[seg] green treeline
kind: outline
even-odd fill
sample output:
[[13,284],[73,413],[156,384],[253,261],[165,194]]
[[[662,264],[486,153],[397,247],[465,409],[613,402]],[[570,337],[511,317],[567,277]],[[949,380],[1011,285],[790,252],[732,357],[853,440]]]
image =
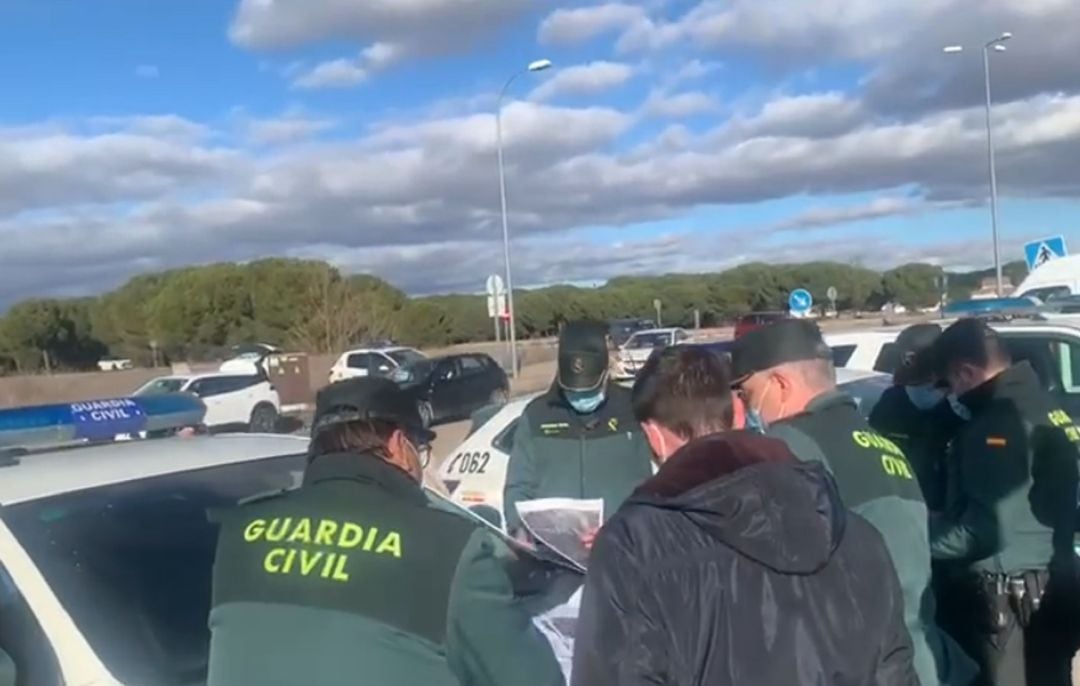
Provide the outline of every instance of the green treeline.
[[[355,343],[388,338],[414,346],[437,346],[493,338],[483,295],[409,296],[383,280],[367,275],[345,276],[323,262],[286,259],[270,259],[244,264],[218,264],[137,276],[115,291],[93,298],[28,300],[12,306],[0,320],[0,372],[93,368],[103,356],[129,358],[141,365],[151,362],[154,346],[164,360],[195,360],[215,358],[230,344],[261,342],[313,353],[335,352]],[[751,263],[718,273],[615,278],[600,288],[579,288],[565,285],[515,292],[518,333],[521,338],[552,335],[562,321],[577,318],[655,318],[653,299],[661,299],[663,324],[691,326],[697,309],[704,326],[720,325],[747,311],[784,309],[790,290],[807,287],[821,304],[830,285],[837,288],[839,310],[876,310],[889,301],[911,308],[931,306],[938,301],[935,280],[941,269],[927,264],[908,264],[883,273],[841,263],[815,262],[779,265]],[[949,275],[950,298],[965,299],[990,271]],[[1018,284],[1026,272],[1023,263],[1010,263],[1006,268],[1009,278]]]

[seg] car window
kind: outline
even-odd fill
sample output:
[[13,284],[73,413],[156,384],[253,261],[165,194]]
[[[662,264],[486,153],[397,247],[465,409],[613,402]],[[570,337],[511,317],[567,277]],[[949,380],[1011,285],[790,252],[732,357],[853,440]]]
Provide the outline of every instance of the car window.
[[666,333],[639,333],[634,335],[627,341],[626,346],[629,349],[649,349],[666,346],[670,341],[670,334]]
[[482,373],[485,368],[483,363],[479,358],[469,356],[465,357],[459,358],[459,362],[461,369],[463,375],[469,375]]
[[234,376],[212,377],[197,380],[191,384],[190,390],[203,398],[234,392],[256,385],[262,381],[261,377],[252,375]]
[[381,375],[386,375],[393,371],[397,367],[397,363],[392,360],[389,356],[380,353],[372,356],[372,361],[375,366],[374,372]]
[[414,350],[406,349],[402,350],[397,350],[386,353],[397,365],[404,365],[419,361],[426,359],[424,355]]
[[1071,289],[1067,286],[1053,286],[1030,290],[1025,292],[1022,297],[1034,297],[1045,303],[1060,297],[1071,295]]
[[675,342],[677,343],[685,341],[690,337],[686,332],[682,331],[675,332]]
[[179,378],[162,378],[151,381],[135,392],[135,396],[146,396],[177,392],[181,391],[187,382],[187,379]]
[[514,438],[520,419],[519,417],[510,422],[492,441],[492,447],[509,455],[512,451]]
[[900,365],[901,359],[900,350],[894,342],[888,342],[883,345],[873,366],[873,370],[888,374],[893,374]]
[[[1001,336],[1014,362],[1028,362],[1046,389],[1050,391],[1060,391],[1071,385],[1064,383],[1064,371],[1061,367],[1061,346],[1068,346],[1068,341],[1049,336],[1033,335],[1005,335]],[[1070,352],[1070,366],[1072,361]]]
[[17,686],[63,686],[57,658],[36,617],[5,568],[0,567],[0,645],[14,663]]
[[1066,341],[1062,340],[1054,343],[1062,390],[1068,393],[1080,393],[1080,345],[1073,341]]
[[858,406],[861,414],[865,417],[869,417],[870,412],[880,399],[881,395],[892,385],[891,378],[884,376],[876,376],[839,384],[839,388],[853,398]]
[[208,510],[233,506],[239,499],[296,487],[307,459],[302,454],[161,476],[95,488],[4,507],[3,520],[26,550],[82,634],[120,684],[193,684],[205,680],[209,639],[207,623],[210,608],[212,567],[218,530],[207,517]]
[[372,358],[371,353],[354,353],[347,356],[346,366],[352,369],[369,370],[371,366]]
[[458,376],[457,366],[453,360],[443,360],[436,365],[433,375],[434,381],[448,381],[452,380]]
[[856,345],[852,344],[850,345],[840,345],[831,347],[834,365],[836,367],[844,367],[851,358],[856,349]]

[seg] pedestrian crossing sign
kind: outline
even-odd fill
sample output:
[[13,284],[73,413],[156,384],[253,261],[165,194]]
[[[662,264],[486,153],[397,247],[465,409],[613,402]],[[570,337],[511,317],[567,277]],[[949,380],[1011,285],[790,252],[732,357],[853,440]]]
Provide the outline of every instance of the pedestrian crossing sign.
[[1029,271],[1033,270],[1049,261],[1067,256],[1065,241],[1063,236],[1059,235],[1027,243],[1024,247],[1026,260]]

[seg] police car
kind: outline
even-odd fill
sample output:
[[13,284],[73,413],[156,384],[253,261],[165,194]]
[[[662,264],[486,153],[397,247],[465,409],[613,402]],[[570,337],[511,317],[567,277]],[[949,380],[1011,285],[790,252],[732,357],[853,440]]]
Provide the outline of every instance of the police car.
[[205,684],[209,639],[207,625],[217,530],[206,517],[209,509],[229,506],[252,496],[298,487],[306,463],[307,437],[283,435],[240,434],[115,441],[114,436],[164,433],[199,423],[205,410],[200,400],[188,394],[172,394],[0,411],[0,686],[179,686]]
[[[503,517],[503,492],[510,452],[513,444],[513,436],[525,407],[537,394],[515,399],[500,408],[489,407],[475,415],[471,433],[461,445],[449,454],[442,463],[438,473],[452,501],[468,508],[490,508]],[[891,383],[890,376],[871,371],[848,369],[837,369],[840,388],[855,398],[866,415]]]
[[[1080,414],[1080,316],[1048,322],[990,322],[990,326],[999,334],[1011,353],[1013,361],[1028,361],[1046,387],[1056,398],[1061,407],[1074,417]],[[832,349],[835,363],[838,368],[865,369],[892,375],[900,361],[900,354],[895,344],[898,335],[906,327],[898,326],[856,332],[825,334],[825,341]],[[940,321],[943,328],[951,324],[952,320]]]

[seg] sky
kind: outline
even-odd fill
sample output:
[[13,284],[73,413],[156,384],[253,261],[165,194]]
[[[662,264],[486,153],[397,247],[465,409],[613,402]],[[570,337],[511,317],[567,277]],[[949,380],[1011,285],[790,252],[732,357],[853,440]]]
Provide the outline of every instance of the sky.
[[[954,268],[980,268],[992,264],[982,46],[1005,30],[1014,34],[1005,51],[991,53],[1002,256],[1018,260],[1027,241],[1061,233],[1080,250],[1080,71],[1075,67],[1080,5],[1074,0],[647,0],[616,2],[562,2],[555,0],[94,0],[0,0],[0,77],[7,87],[0,113],[0,307],[24,298],[97,294],[139,273],[194,264],[282,256],[326,259],[346,272],[372,272],[412,294],[482,290],[487,275],[503,270],[494,116],[500,93],[515,286],[600,282],[617,275],[715,271],[749,261],[783,262],[828,259],[882,269],[918,259]],[[531,74],[529,62],[549,58],[553,68]]]

